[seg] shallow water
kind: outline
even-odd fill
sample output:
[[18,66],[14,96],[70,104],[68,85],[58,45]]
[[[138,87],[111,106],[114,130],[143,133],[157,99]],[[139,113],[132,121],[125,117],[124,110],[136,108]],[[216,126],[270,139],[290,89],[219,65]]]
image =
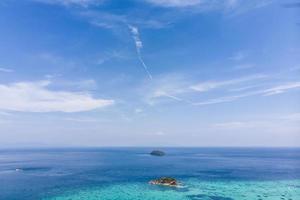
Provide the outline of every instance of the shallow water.
[[186,184],[185,188],[180,188],[176,189],[172,188],[166,188],[158,186],[153,186],[142,183],[133,183],[113,184],[108,186],[98,187],[93,187],[86,189],[68,191],[63,194],[48,198],[44,200],[98,200],[108,200],[129,199],[134,200],[138,199],[151,200],[161,200],[165,199],[184,200],[231,200],[235,199],[244,200],[263,200],[261,199],[270,200],[296,200],[300,199],[300,181],[265,181],[261,182],[253,181],[210,181],[186,180],[185,183]]
[[[286,149],[222,148],[166,148],[167,155],[163,157],[156,157],[147,155],[151,148],[104,148],[100,149],[55,149],[0,150],[0,199],[8,200],[12,199],[73,200],[90,200],[139,199],[143,200],[152,199],[158,199],[221,200],[300,200],[300,149]],[[183,183],[183,188],[170,188],[146,184],[150,180],[161,176],[173,176]]]

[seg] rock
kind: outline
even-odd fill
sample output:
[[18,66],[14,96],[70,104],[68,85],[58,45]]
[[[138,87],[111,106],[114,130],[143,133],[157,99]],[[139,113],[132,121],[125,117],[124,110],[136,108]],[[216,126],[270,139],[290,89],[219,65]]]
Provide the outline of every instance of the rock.
[[154,156],[163,156],[166,154],[162,151],[158,150],[153,150],[150,154]]
[[176,179],[171,177],[161,177],[161,178],[153,180],[150,181],[149,184],[157,185],[170,186],[174,186],[172,187],[178,186],[178,183]]

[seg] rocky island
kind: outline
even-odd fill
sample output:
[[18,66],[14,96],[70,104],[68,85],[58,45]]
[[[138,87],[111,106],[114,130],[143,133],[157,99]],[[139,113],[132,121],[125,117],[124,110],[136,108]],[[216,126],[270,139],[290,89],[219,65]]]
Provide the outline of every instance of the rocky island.
[[177,180],[171,177],[161,177],[161,178],[153,180],[150,181],[149,184],[158,185],[166,186],[170,186],[174,187],[178,186],[178,184]]
[[165,152],[158,150],[153,150],[150,154],[150,155],[157,156],[164,156],[165,154]]

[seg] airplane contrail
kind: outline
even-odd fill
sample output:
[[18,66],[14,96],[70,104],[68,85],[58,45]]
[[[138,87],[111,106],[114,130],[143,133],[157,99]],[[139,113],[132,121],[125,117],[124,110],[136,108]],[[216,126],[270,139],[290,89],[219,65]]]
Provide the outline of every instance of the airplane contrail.
[[[129,28],[135,43],[136,50],[138,58],[148,76],[150,80],[153,80],[153,76],[152,75],[148,69],[148,67],[144,61],[142,56],[141,54],[141,50],[143,46],[143,44],[141,40],[139,35],[139,31],[137,27],[133,26],[128,24],[128,28]],[[184,102],[190,104],[192,104],[193,103],[189,101],[178,97],[176,96],[165,93],[163,96],[167,97],[180,102]]]
[[145,63],[143,59],[141,54],[141,50],[143,46],[142,42],[139,36],[139,32],[137,27],[130,25],[128,25],[129,28],[131,32],[133,38],[135,42],[136,49],[138,57],[139,60],[143,67],[149,78],[150,79],[152,80],[153,78],[149,70],[148,71],[148,67]]

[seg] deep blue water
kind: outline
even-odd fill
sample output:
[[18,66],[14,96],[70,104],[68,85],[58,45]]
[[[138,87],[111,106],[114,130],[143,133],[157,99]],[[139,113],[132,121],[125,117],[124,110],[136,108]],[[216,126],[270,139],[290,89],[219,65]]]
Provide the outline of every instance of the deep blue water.
[[31,200],[40,199],[45,196],[58,194],[71,188],[80,188],[89,186],[128,182],[147,182],[151,179],[162,176],[172,176],[179,179],[190,178],[195,178],[201,180],[233,180],[237,181],[252,180],[256,181],[275,180],[289,180],[300,179],[300,148],[161,148],[168,154],[163,157],[154,157],[147,154],[154,148],[91,148],[81,149],[77,149],[18,149],[20,150],[4,149],[0,150],[0,200]]

